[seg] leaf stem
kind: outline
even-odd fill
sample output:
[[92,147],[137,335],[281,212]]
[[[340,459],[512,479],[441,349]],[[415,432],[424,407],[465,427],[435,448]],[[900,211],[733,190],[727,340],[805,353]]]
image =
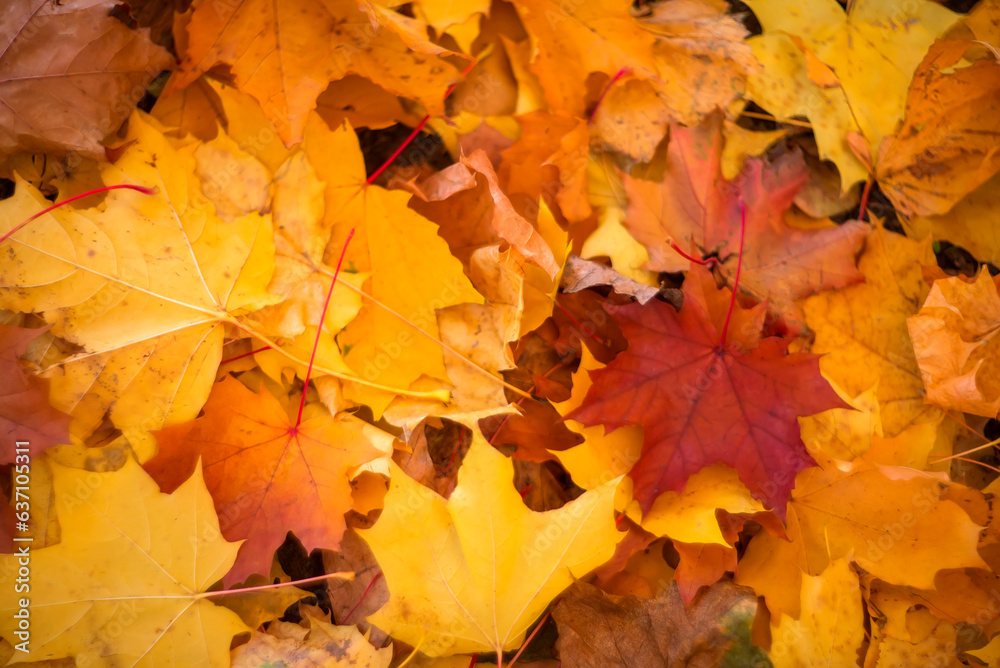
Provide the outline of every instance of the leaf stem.
[[339,623],[342,625],[346,623],[363,602],[368,595],[372,587],[382,576],[382,572],[379,571],[368,584],[358,602]]
[[746,208],[742,198],[739,202],[741,215],[740,240],[737,267],[733,285],[731,298],[728,310],[721,334],[719,349],[724,348],[726,341],[728,329],[737,296],[738,287],[742,264],[742,258],[744,247],[746,220]]
[[800,121],[791,118],[783,120],[781,120],[771,115],[747,111],[741,111],[740,116],[770,121],[780,124],[783,124],[812,129],[812,124],[808,122]]
[[862,193],[859,208],[858,220],[862,222],[864,221],[869,195],[874,182],[874,175],[869,177],[869,178]]
[[355,229],[353,227],[349,232],[343,246],[321,313],[317,329],[317,333],[304,381],[304,385],[299,407],[297,420],[295,426],[297,428],[301,424],[310,378],[324,325],[327,311],[348,246],[355,233]]
[[[984,444],[962,452],[938,459],[934,464],[939,464],[945,461],[956,459],[960,459],[962,456],[996,446],[1000,444],[1000,439],[997,439]],[[938,455],[929,455],[935,457]]]
[[626,67],[620,69],[612,78],[605,87],[602,92],[588,118],[588,125],[592,123],[600,106],[613,85],[621,78],[625,75],[631,73],[631,69]]
[[[604,348],[605,343],[593,333],[589,331],[566,309],[558,303],[557,299],[554,299],[554,304],[572,322],[586,334]],[[530,397],[530,393],[524,396]]]
[[94,189],[72,197],[58,203],[52,205],[36,213],[10,230],[0,238],[0,243],[6,240],[12,235],[29,223],[49,212],[64,205],[89,196],[103,192],[120,189],[131,189],[147,195],[153,195],[158,191],[154,188],[150,188],[143,186],[128,184],[118,184]]
[[683,251],[675,242],[671,240],[670,243],[671,248],[677,252],[680,255],[689,261],[703,266],[713,264],[718,264],[717,258],[711,257],[703,259],[699,259]]
[[[395,160],[416,137],[424,127],[430,119],[431,115],[427,113],[403,142],[389,157],[366,181],[366,185],[371,185]],[[460,76],[464,78],[468,74],[479,60],[473,59],[462,72]],[[443,99],[447,99],[452,94],[457,85],[453,83],[447,89]]]
[[271,346],[264,346],[240,355],[227,359],[221,361],[220,366],[243,358],[251,356],[257,353],[262,352],[271,348]]
[[535,627],[508,665],[508,668],[511,668],[531,642],[535,636],[545,623],[551,614],[551,605],[550,608]]
[[351,572],[335,572],[300,580],[243,588],[204,592],[196,594],[193,598],[197,600],[204,598],[208,598],[234,594],[240,594],[248,592],[257,591],[271,590],[283,587],[294,586],[336,578],[353,579],[355,573]]

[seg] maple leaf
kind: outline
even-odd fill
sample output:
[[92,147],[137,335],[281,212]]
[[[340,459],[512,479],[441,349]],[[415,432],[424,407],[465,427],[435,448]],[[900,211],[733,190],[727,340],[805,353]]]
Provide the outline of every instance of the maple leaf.
[[978,60],[966,67],[957,65],[972,43],[945,39],[933,45],[916,71],[907,97],[905,121],[894,136],[883,139],[875,158],[875,175],[884,191],[899,211],[907,215],[944,214],[966,195],[991,178],[1000,168],[1000,152],[995,146],[1000,133],[1000,65],[991,59]]
[[945,239],[967,250],[981,261],[1000,266],[1000,175],[994,177],[958,202],[948,213],[937,216],[914,216],[908,222],[907,231],[912,230],[917,239],[926,239],[930,234],[934,240]]
[[[833,0],[816,0],[807,4],[784,0],[778,2],[754,0],[748,3],[763,27],[765,34],[747,40],[764,67],[748,79],[748,96],[783,121],[803,114],[813,121],[821,156],[837,163],[844,192],[867,173],[847,147],[846,136],[850,131],[860,131],[871,147],[877,149],[883,137],[893,134],[904,114],[906,95],[914,72],[932,43],[954,24],[960,16],[929,0],[917,0],[902,7],[869,0],[850,3],[848,11]],[[819,69],[833,80],[825,81],[814,74]],[[810,60],[820,66],[809,70]]]
[[307,545],[336,548],[346,527],[343,515],[350,507],[350,473],[360,465],[391,452],[393,437],[356,419],[320,415],[295,426],[277,400],[264,388],[255,394],[233,377],[227,377],[214,388],[204,408],[204,415],[191,422],[170,427],[156,434],[161,451],[144,466],[162,488],[169,491],[185,478],[200,459],[203,463],[206,483],[222,519],[222,532],[231,540],[246,539],[245,547],[225,580],[236,582],[253,573],[268,573],[272,554],[290,529]]
[[[6,241],[6,260],[0,270],[0,303],[9,308],[42,313],[51,324],[53,333],[83,346],[83,351],[58,364],[63,371],[52,379],[52,403],[75,418],[74,432],[85,438],[110,410],[111,418],[120,429],[151,429],[195,417],[209,391],[221,353],[224,324],[273,300],[265,291],[273,267],[270,217],[251,214],[229,225],[218,219],[200,193],[190,156],[170,145],[152,120],[137,111],[129,125],[129,147],[116,163],[101,168],[106,183],[138,183],[158,190],[154,196],[123,190],[109,193],[102,208],[81,210],[57,209],[36,220]],[[36,190],[21,182],[12,198],[2,202],[3,228],[8,230],[49,204]]]
[[685,303],[679,312],[659,300],[609,309],[630,345],[603,369],[592,372],[593,384],[581,406],[565,416],[589,426],[603,424],[606,430],[640,424],[644,429],[643,453],[629,475],[635,482],[635,494],[644,512],[649,511],[660,492],[682,490],[691,475],[712,464],[723,463],[735,468],[746,487],[782,516],[797,472],[813,464],[799,435],[797,417],[844,405],[819,373],[819,356],[798,353],[787,355],[789,340],[759,337],[761,322],[747,318],[735,346],[723,347],[718,324],[724,316],[723,307],[703,282],[689,277],[684,283]]
[[[75,657],[79,665],[112,662],[133,666],[182,664],[188,666],[214,666],[226,664],[231,637],[249,630],[232,611],[216,606],[203,595],[210,585],[221,579],[235,560],[238,545],[224,541],[199,469],[171,495],[162,494],[134,460],[129,459],[120,471],[99,474],[52,463],[56,507],[62,527],[62,540],[58,545],[31,550],[31,605],[32,617],[30,651],[21,657],[29,661]],[[17,644],[15,610],[19,609],[15,583],[18,555],[2,555],[0,636]]]
[[918,314],[906,318],[908,329],[926,390],[926,401],[943,407],[990,417],[1000,415],[1000,389],[997,385],[997,366],[1000,362],[1000,293],[1000,286],[984,268],[972,284],[959,277],[936,280]]
[[[522,133],[518,141],[503,151],[498,173],[501,183],[516,210],[530,219],[535,217],[531,215],[543,198],[552,210],[556,211],[571,223],[580,222],[593,214],[587,196],[587,172],[589,135],[585,121],[565,113],[552,114],[541,110],[516,117]],[[554,193],[548,185],[557,181],[559,185]]]
[[372,529],[359,532],[381,565],[391,596],[389,602],[368,620],[395,638],[416,646],[431,657],[484,650],[499,651],[518,648],[528,627],[560,591],[610,557],[616,543],[626,535],[615,530],[612,508],[613,492],[620,479],[588,492],[559,509],[537,514],[526,508],[511,483],[514,470],[510,461],[486,443],[478,429],[469,424],[474,436],[458,475],[458,484],[447,501],[413,480],[392,463],[391,481],[382,515]]
[[719,254],[723,275],[733,277],[743,217],[740,202],[745,202],[745,241],[740,286],[758,300],[772,300],[778,313],[795,315],[794,300],[821,290],[842,287],[861,280],[853,258],[861,249],[868,227],[858,221],[808,231],[791,228],[782,217],[809,174],[801,154],[791,153],[766,166],[759,158],[746,159],[742,173],[734,182],[723,182],[720,173],[723,144],[721,115],[715,114],[698,127],[674,130],[668,149],[667,166],[661,183],[623,176],[630,205],[624,226],[649,250],[650,258],[644,267],[659,271],[687,270],[688,262],[670,246],[675,242],[684,252],[696,248],[702,255]]
[[829,665],[853,665],[856,661],[859,649],[865,639],[863,627],[864,616],[858,577],[851,569],[848,558],[832,560],[821,574],[816,576],[805,575],[802,579],[800,617],[796,619],[783,614],[771,621],[773,644],[769,654],[776,668]]
[[[692,125],[717,107],[724,107],[738,95],[744,79],[756,65],[742,39],[747,32],[736,20],[724,14],[724,5],[708,0],[675,0],[648,7],[648,16],[636,19],[624,5],[608,1],[566,5],[547,0],[528,2],[523,0],[513,3],[533,41],[531,69],[541,82],[549,108],[556,112],[564,110],[575,116],[583,116],[587,97],[588,75],[601,72],[611,78],[611,88],[595,117],[598,135],[609,145],[641,161],[648,160],[665,131],[668,120]],[[614,84],[621,79],[633,85]],[[629,135],[638,129],[639,138]]]
[[497,175],[484,151],[478,151],[410,188],[418,198],[410,203],[410,208],[439,224],[439,234],[446,239],[453,253],[467,265],[474,250],[504,241],[516,248],[527,259],[546,272],[549,278],[554,278],[560,269],[549,246],[532,224],[517,212],[500,185]]
[[430,43],[412,18],[406,26],[399,23],[408,19],[390,10],[372,7],[369,15],[350,0],[297,0],[276,5],[264,0],[204,0],[195,3],[192,13],[181,15],[180,28],[183,32],[179,76],[171,81],[172,86],[184,88],[218,63],[229,65],[238,87],[258,100],[288,146],[301,141],[306,117],[329,82],[353,73],[368,78],[391,92],[416,100],[433,114],[442,114],[444,90],[458,79],[458,70],[441,57],[451,52]]
[[944,496],[942,474],[930,474],[902,467],[875,466],[863,461],[844,467],[813,468],[798,475],[789,505],[787,541],[763,532],[756,534],[741,562],[736,582],[753,587],[766,601],[774,617],[784,612],[798,619],[801,574],[820,575],[830,562],[849,555],[861,568],[887,583],[924,589],[935,589],[935,576],[944,569],[987,568],[987,564],[976,550],[981,529],[958,505]]
[[757,608],[752,590],[725,583],[711,588],[689,605],[683,602],[676,587],[672,586],[648,601],[635,596],[610,595],[591,585],[579,581],[570,588],[553,610],[553,616],[559,628],[558,651],[564,666],[595,668],[607,666],[663,666],[673,668],[695,665],[754,665],[762,656],[761,650],[751,647],[746,638]]
[[0,116],[0,154],[24,151],[76,152],[94,158],[103,157],[104,151],[100,141],[118,128],[141,97],[147,84],[173,62],[166,50],[152,43],[147,30],[133,31],[109,14],[116,4],[113,0],[72,0],[55,4],[44,0],[28,0],[7,5],[0,14],[0,95],[4,109]]
[[816,333],[811,351],[824,354],[819,366],[824,375],[854,398],[875,385],[884,435],[892,438],[911,425],[939,421],[940,411],[924,402],[925,391],[907,330],[906,318],[917,313],[927,294],[921,267],[935,264],[929,239],[918,242],[888,231],[879,225],[869,237],[858,267],[865,278],[865,283],[808,297],[802,305],[807,325]]
[[232,668],[258,668],[277,665],[294,667],[321,666],[328,668],[388,668],[392,658],[392,647],[377,649],[353,626],[337,626],[313,617],[308,617],[308,628],[287,622],[278,622],[269,626],[267,633],[255,633],[249,642],[233,650]]
[[[48,382],[31,374],[19,364],[19,359],[26,351],[30,343],[45,330],[31,329],[0,325],[0,385],[4,388],[0,397],[0,432],[8,434],[9,438],[29,442],[32,457],[54,444],[69,442],[69,416],[53,408],[48,401]],[[9,449],[0,456],[0,463],[10,463],[15,461],[15,451]]]
[[[764,524],[768,523],[758,515],[766,510],[749,492],[733,469],[716,464],[693,474],[681,492],[664,492],[656,498],[651,508],[641,516],[641,527],[654,536],[668,536],[678,544],[713,544],[723,547],[730,547],[733,541],[725,535],[716,511],[721,510],[732,515],[753,515]],[[589,490],[603,483],[612,476],[628,473],[640,458],[643,439],[642,428],[637,425],[623,427],[607,433],[602,425],[587,427],[568,417],[565,422],[569,429],[585,437],[583,444],[566,450],[553,452],[579,486]],[[585,348],[578,369],[573,375],[572,394],[568,400],[555,405],[561,413],[568,414],[583,403],[592,385],[591,372],[602,367]],[[632,498],[630,490],[619,490],[618,508],[623,511]]]
[[323,568],[327,573],[340,572],[354,572],[354,577],[350,579],[334,579],[329,581],[326,591],[330,601],[330,608],[333,619],[342,624],[355,623],[376,647],[383,645],[387,637],[381,630],[371,626],[365,619],[388,601],[389,593],[379,565],[368,546],[352,528],[345,532],[337,551],[323,550]]
[[559,415],[552,406],[545,402],[537,400],[528,400],[518,404],[518,408],[521,413],[516,415],[497,415],[483,420],[480,425],[492,444],[515,448],[512,455],[522,460],[540,462],[554,458],[551,452],[561,451],[579,444],[583,440],[560,422]]
[[[447,379],[435,310],[465,303],[482,304],[482,298],[462,271],[461,263],[450,253],[435,224],[407,207],[410,195],[366,184],[364,162],[357,137],[348,125],[331,132],[320,119],[309,118],[303,149],[318,178],[324,182],[324,219],[281,232],[288,243],[282,253],[291,256],[293,250],[309,270],[316,271],[323,256],[317,257],[314,248],[318,231],[321,246],[326,243],[326,257],[340,255],[348,230],[357,228],[357,234],[347,252],[346,266],[360,272],[371,272],[364,289],[365,304],[356,318],[338,335],[337,342],[345,351],[344,360],[357,376],[371,384],[376,380],[383,390],[350,383],[344,390],[351,399],[370,405],[377,416],[395,396],[384,387],[406,388],[423,375],[442,380]],[[339,156],[336,162],[327,159],[331,154]]]

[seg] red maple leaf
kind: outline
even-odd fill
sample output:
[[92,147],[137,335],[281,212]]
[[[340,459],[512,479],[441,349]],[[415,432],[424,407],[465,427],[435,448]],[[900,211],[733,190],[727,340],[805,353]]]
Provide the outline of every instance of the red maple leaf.
[[625,223],[631,234],[649,250],[650,258],[645,267],[655,271],[676,271],[679,249],[704,255],[717,254],[721,261],[720,270],[732,283],[741,224],[741,201],[746,206],[746,247],[742,259],[741,289],[760,301],[769,300],[773,311],[795,320],[802,320],[794,301],[816,292],[843,287],[863,280],[855,261],[870,227],[858,221],[809,229],[797,229],[786,222],[786,211],[811,174],[800,152],[787,153],[771,163],[748,157],[739,176],[728,182],[721,175],[723,145],[722,116],[714,113],[697,127],[672,129],[664,175],[660,183],[622,175],[630,203]]
[[628,348],[602,369],[591,372],[594,382],[581,406],[566,416],[590,426],[603,423],[608,431],[627,425],[641,425],[645,431],[642,455],[630,473],[635,483],[635,495],[646,512],[660,492],[682,490],[691,474],[718,462],[733,467],[753,494],[771,506],[782,517],[797,472],[815,464],[804,446],[796,417],[846,405],[819,373],[819,356],[805,353],[786,354],[790,339],[759,338],[764,315],[763,304],[749,310],[734,308],[731,329],[726,314],[730,292],[715,290],[707,271],[695,266],[684,283],[685,301],[679,312],[662,301],[608,308],[629,342]]

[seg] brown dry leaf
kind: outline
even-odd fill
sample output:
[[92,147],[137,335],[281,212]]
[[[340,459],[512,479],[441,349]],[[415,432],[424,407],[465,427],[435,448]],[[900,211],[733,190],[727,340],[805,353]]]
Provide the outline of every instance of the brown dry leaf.
[[936,280],[919,312],[907,319],[909,333],[924,382],[927,401],[945,408],[991,417],[1000,413],[1000,293],[1000,283],[984,268],[973,283],[958,277]]
[[277,622],[270,627],[267,633],[256,632],[248,643],[237,647],[232,654],[232,668],[268,668],[274,666],[283,666],[290,668],[388,668],[392,658],[392,648],[377,649],[353,626],[336,626],[313,617],[308,617],[308,629],[289,623]]
[[991,56],[966,65],[960,62],[972,43],[954,40],[935,42],[916,71],[908,93],[905,122],[893,137],[883,140],[875,162],[876,176],[884,191],[899,211],[907,215],[944,215],[960,200],[992,177],[1000,168],[1000,64]]
[[[563,276],[562,287],[566,292],[573,293],[591,287],[599,285],[610,285],[617,293],[633,297],[642,305],[660,294],[660,290],[652,286],[641,283],[620,274],[613,269],[592,261],[583,259],[576,256],[568,256]],[[681,295],[675,295],[678,300]],[[680,307],[678,302],[674,307]]]
[[758,603],[752,590],[728,582],[720,583],[701,593],[689,606],[685,606],[676,586],[672,586],[652,599],[646,600],[633,596],[613,596],[582,582],[576,582],[564,595],[551,612],[560,630],[556,647],[563,664],[568,668],[594,668],[648,666],[663,666],[667,668],[697,668],[723,665],[726,660],[737,662],[731,665],[754,665],[741,662],[752,657],[762,659],[764,654],[740,640],[740,630],[750,628]]
[[481,421],[480,425],[489,442],[509,453],[513,447],[512,455],[520,460],[539,462],[554,459],[550,451],[563,451],[582,443],[583,439],[577,434],[569,430],[561,420],[561,416],[548,402],[534,399],[524,399],[517,404],[519,413],[513,414],[492,416]]
[[113,0],[69,0],[62,2],[43,0],[24,0],[7,3],[0,11],[0,98],[3,110],[0,114],[0,154],[33,151],[62,153],[70,150],[92,158],[104,157],[104,149],[100,142],[119,127],[145,92],[146,85],[164,69],[169,68],[173,60],[167,51],[151,42],[148,30],[132,31],[110,14],[117,3]]
[[384,645],[388,637],[382,630],[372,626],[366,621],[366,617],[382,607],[389,600],[389,592],[379,566],[369,548],[353,529],[348,529],[344,534],[338,551],[322,550],[323,568],[328,573],[353,571],[354,579],[332,579],[328,581],[327,590],[333,619],[341,625],[354,624],[362,631],[368,634],[369,641],[377,647]]

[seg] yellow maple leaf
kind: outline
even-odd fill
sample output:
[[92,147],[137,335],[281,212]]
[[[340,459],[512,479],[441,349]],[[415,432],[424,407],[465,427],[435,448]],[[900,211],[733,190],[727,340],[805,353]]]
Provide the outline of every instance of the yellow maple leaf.
[[969,251],[980,261],[1000,265],[1000,176],[995,176],[961,200],[946,214],[934,216],[915,216],[908,221],[907,230],[909,235],[911,228],[916,238],[925,238],[929,235],[936,239],[945,239]]
[[430,656],[481,651],[500,651],[518,648],[528,627],[562,589],[608,559],[625,533],[616,531],[612,504],[619,477],[556,510],[536,514],[525,506],[512,484],[513,464],[490,445],[472,423],[473,440],[458,475],[458,485],[447,500],[413,480],[394,464],[384,510],[373,529],[359,532],[371,548],[383,570],[392,598],[368,620],[394,637],[415,646]]
[[[109,194],[103,207],[88,210],[56,209],[14,234],[6,243],[6,261],[0,271],[0,304],[8,308],[43,313],[55,334],[82,346],[84,351],[68,358],[53,377],[52,403],[75,417],[74,433],[86,438],[110,408],[112,421],[121,429],[150,430],[195,417],[208,394],[221,356],[224,324],[275,300],[265,290],[273,269],[273,247],[270,216],[253,213],[225,224],[201,194],[190,153],[194,145],[172,146],[155,121],[137,111],[129,125],[129,147],[115,165],[106,164],[101,172],[107,184],[140,184],[158,190],[154,196],[121,190]],[[0,209],[2,229],[9,229],[48,204],[37,191],[22,182]]]
[[[782,120],[804,115],[812,121],[822,156],[836,163],[840,171],[842,192],[865,177],[866,170],[848,149],[844,137],[852,130],[859,130],[872,149],[877,149],[883,137],[892,134],[903,117],[907,92],[914,72],[932,42],[946,32],[960,17],[934,2],[919,0],[904,4],[862,0],[851,3],[847,12],[834,0],[814,0],[805,4],[791,0],[752,0],[747,3],[761,22],[765,34],[748,40],[764,68],[749,78],[749,97]],[[841,87],[832,88],[816,84],[808,76],[808,57],[814,57],[834,71]]]
[[[357,138],[347,123],[332,132],[317,117],[311,117],[306,129],[304,150],[325,186],[326,213],[322,226],[332,231],[325,255],[337,258],[351,228],[358,230],[347,251],[345,267],[370,274],[361,311],[338,338],[347,365],[370,384],[405,388],[422,376],[447,380],[435,310],[462,303],[482,304],[482,298],[462,270],[461,263],[451,254],[445,241],[437,233],[437,226],[408,207],[409,194],[366,184],[364,162]],[[355,384],[345,389],[351,399],[370,405],[379,416],[394,394]],[[339,156],[337,161],[328,160],[331,155]]]
[[841,558],[831,562],[821,574],[816,576],[803,575],[801,591],[801,615],[797,620],[784,614],[771,620],[772,642],[769,654],[775,668],[794,667],[849,666],[857,661],[857,653],[865,638],[863,625],[864,617],[858,576],[850,567],[849,559]]
[[874,466],[861,460],[850,466],[808,469],[797,476],[788,511],[788,542],[761,531],[752,541],[741,562],[736,581],[752,587],[765,598],[772,614],[787,613],[793,617],[799,617],[799,584],[802,574],[820,575],[830,562],[848,555],[862,568],[884,582],[933,590],[937,572],[951,568],[988,568],[976,549],[981,528],[953,501],[942,498],[943,474],[929,474],[902,467]]
[[171,495],[163,494],[135,461],[130,458],[121,470],[111,473],[98,473],[52,464],[57,513],[62,527],[62,542],[30,553],[30,591],[17,593],[18,554],[0,557],[0,635],[13,644],[19,643],[17,614],[22,598],[30,600],[30,652],[18,656],[28,661],[75,657],[78,665],[155,666],[159,665],[214,666],[227,664],[231,637],[249,630],[234,612],[211,603],[204,594],[211,585],[223,577],[234,562],[239,545],[224,540],[200,468]]
[[906,318],[916,313],[927,292],[920,266],[935,264],[929,241],[915,242],[878,226],[869,237],[858,266],[866,282],[809,297],[802,304],[808,326],[817,333],[811,352],[824,354],[820,361],[821,373],[851,396],[856,397],[876,384],[881,420],[885,436],[894,437],[909,425],[939,421],[939,410],[924,403],[924,387],[906,328]]

